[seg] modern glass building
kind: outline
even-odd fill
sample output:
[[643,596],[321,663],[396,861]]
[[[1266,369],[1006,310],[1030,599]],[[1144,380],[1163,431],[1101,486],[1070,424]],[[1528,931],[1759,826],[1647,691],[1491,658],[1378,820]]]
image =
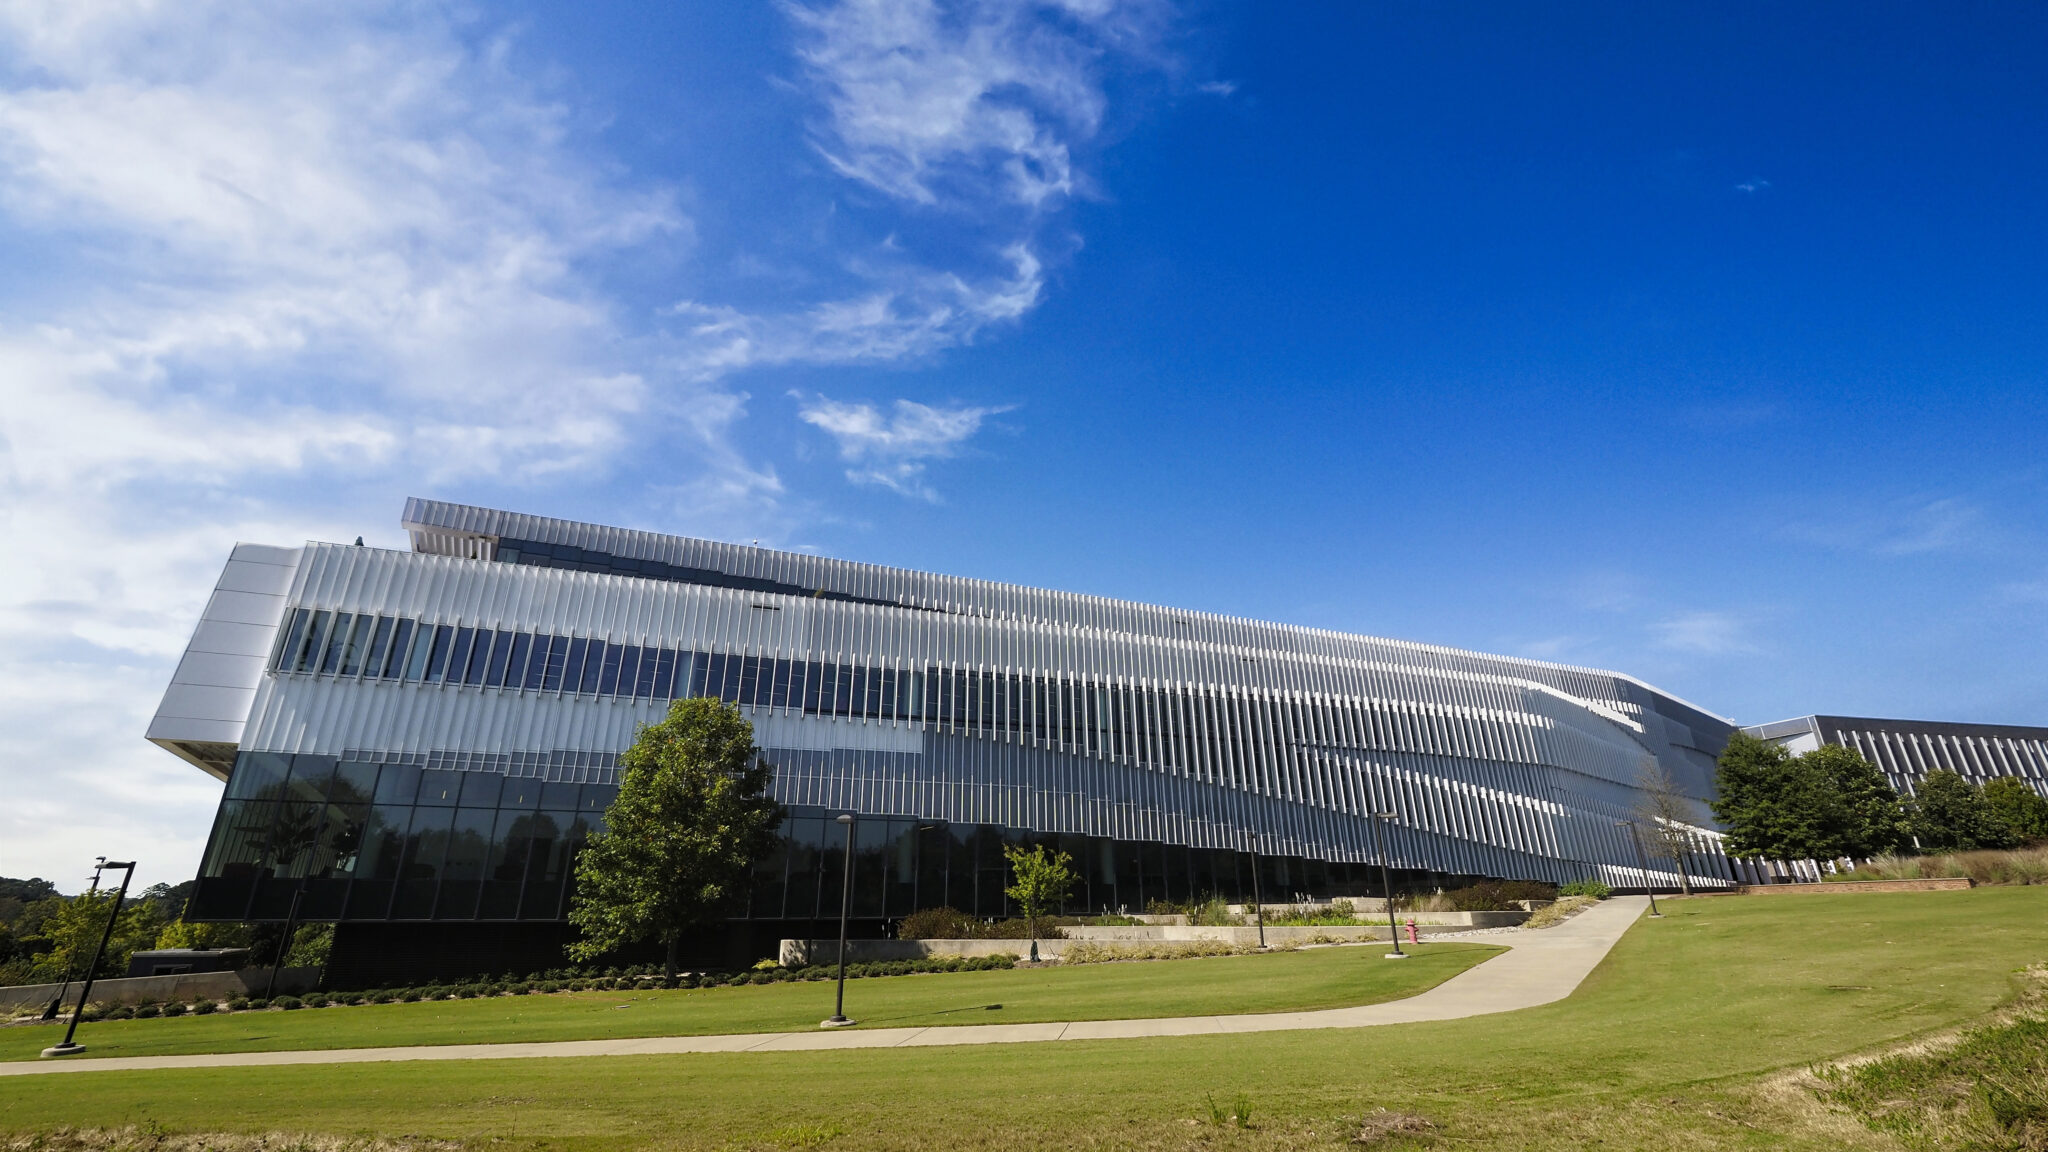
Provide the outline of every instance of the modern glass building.
[[1884,772],[1895,790],[1912,796],[1927,772],[1946,768],[1977,784],[2008,775],[2025,781],[2044,797],[2048,797],[2048,728],[1928,721],[1813,715],[1744,728],[1751,735],[1780,744],[1797,755],[1830,744],[1853,749]]
[[[1704,804],[1731,723],[1615,673],[415,499],[404,510],[412,552],[327,544],[235,547],[148,736],[226,783],[191,912],[198,919],[339,921],[334,965],[367,974],[397,965],[454,973],[556,965],[572,858],[614,795],[617,755],[678,696],[718,696],[746,712],[790,814],[778,853],[761,862],[747,914],[715,942],[741,956],[837,915],[843,846],[833,814],[857,814],[854,913],[868,933],[921,906],[1004,914],[1002,844],[1045,841],[1071,852],[1083,876],[1072,909],[1139,909],[1152,900],[1250,896],[1255,876],[1267,900],[1368,893],[1383,856],[1408,886],[1485,877],[1644,883],[1625,827],[1649,765]],[[1696,884],[1732,875],[1709,835],[1691,867]]]

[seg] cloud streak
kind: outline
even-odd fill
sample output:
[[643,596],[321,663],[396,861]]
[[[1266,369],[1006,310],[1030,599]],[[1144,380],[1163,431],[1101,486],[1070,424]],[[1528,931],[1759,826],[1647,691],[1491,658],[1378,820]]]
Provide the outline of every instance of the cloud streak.
[[[1019,320],[1044,298],[1046,221],[1085,184],[1077,150],[1100,129],[1110,54],[1135,50],[1138,23],[1120,6],[863,2],[788,9],[802,53],[792,64],[818,112],[810,137],[838,186],[880,199],[873,242],[824,245],[815,257],[837,273],[832,287],[744,308],[714,299],[663,310],[638,303],[604,281],[608,261],[653,249],[687,267],[699,237],[668,179],[632,173],[576,132],[577,111],[517,68],[516,44],[436,1],[27,3],[0,8],[0,222],[15,269],[0,281],[0,493],[12,554],[0,571],[0,753],[11,803],[0,807],[0,873],[32,872],[76,847],[48,830],[84,826],[139,847],[162,880],[186,876],[218,790],[138,736],[232,540],[378,537],[401,490],[458,488],[473,493],[599,486],[633,462],[657,459],[661,470],[633,491],[674,509],[678,526],[752,536],[795,515],[774,464],[744,451],[736,430],[748,414],[739,374],[775,364],[889,363],[926,355]],[[856,481],[931,498],[930,465],[958,454],[992,409],[898,405],[865,435],[849,423],[834,432]],[[942,221],[948,244],[921,242]]]
[[872,405],[841,403],[819,396],[801,405],[800,418],[830,434],[837,443],[841,459],[854,465],[846,474],[855,483],[880,485],[908,495],[936,501],[938,495],[923,482],[923,473],[928,461],[952,457],[975,435],[987,417],[1010,409],[979,407],[935,407],[900,399],[895,402],[893,415],[886,417]]

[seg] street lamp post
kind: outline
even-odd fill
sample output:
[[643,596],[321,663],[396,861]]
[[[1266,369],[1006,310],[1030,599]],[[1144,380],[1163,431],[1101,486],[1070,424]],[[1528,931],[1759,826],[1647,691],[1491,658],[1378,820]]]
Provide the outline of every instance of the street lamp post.
[[1259,946],[1262,951],[1266,947],[1265,928],[1263,916],[1263,905],[1259,872],[1258,836],[1256,832],[1249,832],[1248,837],[1251,854],[1255,917],[1258,926]]
[[855,817],[851,814],[841,814],[834,819],[846,828],[846,838],[839,938],[837,988],[834,1015],[822,1023],[823,1027],[844,1027],[855,1023],[846,1018],[843,1012],[844,990],[847,962],[848,934],[848,920],[852,879]]
[[[62,1001],[68,991],[68,987],[75,973],[75,956],[67,965],[64,979],[56,995],[46,1008],[40,1019],[47,1021],[54,1021],[61,1010]],[[96,859],[95,872],[88,895],[97,893],[103,872],[107,865],[106,858],[102,856]]]
[[1646,893],[1650,901],[1650,916],[1661,919],[1661,913],[1658,909],[1647,868],[1647,862],[1635,824],[1628,821],[1616,821],[1616,826],[1627,828],[1638,859],[1639,869],[1642,875]]
[[135,862],[105,861],[102,868],[118,868],[124,870],[124,876],[101,938],[86,972],[79,999],[64,1038],[59,1044],[43,1050],[42,1055],[47,1057],[68,1055],[84,1051],[84,1046],[74,1043],[74,1036],[95,979],[98,966],[104,954],[122,907],[133,873]]
[[1396,812],[1372,812],[1371,817],[1376,849],[1382,874],[1384,900],[1389,920],[1390,936],[1394,951],[1385,956],[1390,959],[1408,957],[1401,947],[1392,896],[1387,847],[1382,837],[1381,826],[1383,821],[1391,821],[1397,817]]

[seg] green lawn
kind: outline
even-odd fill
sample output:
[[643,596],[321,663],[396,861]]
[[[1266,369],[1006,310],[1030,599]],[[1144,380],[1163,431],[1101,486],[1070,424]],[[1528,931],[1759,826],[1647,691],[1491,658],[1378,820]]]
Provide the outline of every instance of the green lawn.
[[[0,1131],[48,1131],[65,1125],[144,1125],[146,1132],[292,1132],[450,1140],[536,1150],[791,1148],[864,1149],[1347,1148],[1361,1118],[1380,1108],[1412,1113],[1436,1125],[1419,1147],[1512,1149],[1891,1149],[1892,1142],[1774,1082],[1774,1074],[1947,1027],[1981,1015],[2011,994],[2016,968],[2048,958],[2048,886],[1931,893],[1710,897],[1666,902],[1667,919],[1639,923],[1573,998],[1537,1009],[1458,1021],[1345,1030],[960,1048],[227,1069],[0,1079]],[[1251,1130],[1210,1127],[1206,1100],[1233,1101],[1240,1093],[1252,1103]],[[1131,965],[1173,983],[1185,965]],[[148,1134],[135,1147],[164,1147]]]
[[[1417,994],[1502,951],[1496,947],[1450,942],[1415,946],[1413,961],[1391,965],[1380,958],[1385,947],[1321,948],[1267,955],[866,978],[847,982],[847,1011],[865,1027],[1010,1023],[1309,1010],[1380,1002]],[[829,981],[694,990],[573,993],[103,1022],[81,1025],[79,1039],[96,1056],[169,1054],[814,1030],[832,1011],[834,987]],[[61,1034],[54,1026],[0,1029],[0,1060],[34,1059]]]

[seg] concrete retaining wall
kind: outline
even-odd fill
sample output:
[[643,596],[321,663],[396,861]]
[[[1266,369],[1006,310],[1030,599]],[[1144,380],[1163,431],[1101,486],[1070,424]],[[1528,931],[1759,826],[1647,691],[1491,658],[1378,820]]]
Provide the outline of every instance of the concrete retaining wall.
[[[1038,942],[1041,958],[1059,957],[1067,945],[1084,941],[1106,945],[1184,942],[1222,942],[1249,947],[1259,944],[1259,930],[1255,927],[1165,925],[1066,926],[1061,929],[1067,939],[1042,939]],[[1022,956],[1030,954],[1030,940],[941,939],[937,940],[849,940],[848,962],[875,961],[957,956],[976,957],[1006,953]],[[1321,942],[1387,940],[1386,925],[1361,924],[1356,926],[1267,927],[1264,935],[1269,945],[1298,945]],[[1529,917],[1525,912],[1417,913],[1417,932],[1424,937],[1480,928],[1517,926]],[[836,964],[837,940],[808,941],[786,939],[781,941],[778,958],[785,965],[814,964]],[[1401,918],[1404,937],[1408,918]]]
[[1967,877],[1951,878],[1941,878],[1782,884],[1738,886],[1737,893],[1746,895],[1763,894],[1844,892],[1848,891],[1871,892],[1940,891],[1972,888],[1975,882]]
[[[237,996],[262,995],[269,985],[270,968],[253,968],[231,972],[189,973],[163,976],[96,979],[92,988],[91,1003],[132,1004],[147,1001],[191,1001],[206,997],[224,1000]],[[63,985],[49,984],[0,988],[0,1011],[46,1006]],[[309,992],[318,988],[322,971],[319,967],[285,968],[278,972],[277,990],[280,995]],[[83,982],[73,981],[65,995],[65,1010],[75,1004]]]

